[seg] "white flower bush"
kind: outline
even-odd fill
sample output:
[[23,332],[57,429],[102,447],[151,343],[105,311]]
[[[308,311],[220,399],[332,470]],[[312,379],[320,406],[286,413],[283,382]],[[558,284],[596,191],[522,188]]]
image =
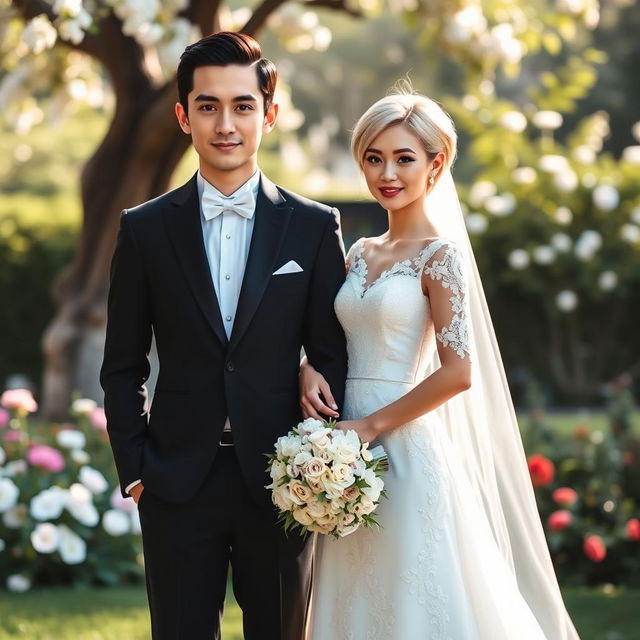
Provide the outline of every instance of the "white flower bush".
[[18,391],[2,394],[1,401],[14,417],[0,428],[0,584],[12,591],[23,592],[38,584],[83,582],[111,584],[142,580],[143,569],[139,561],[141,550],[140,523],[135,502],[121,495],[103,422],[102,412],[93,401],[82,399],[75,401],[71,410],[77,422],[72,425],[33,425],[27,421],[27,414],[38,408],[29,391]]

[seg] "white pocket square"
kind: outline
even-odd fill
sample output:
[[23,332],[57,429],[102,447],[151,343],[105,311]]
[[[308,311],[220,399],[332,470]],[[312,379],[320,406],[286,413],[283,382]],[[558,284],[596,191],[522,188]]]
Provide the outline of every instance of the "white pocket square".
[[302,272],[303,270],[297,262],[291,260],[275,271],[272,275],[279,275],[295,273]]

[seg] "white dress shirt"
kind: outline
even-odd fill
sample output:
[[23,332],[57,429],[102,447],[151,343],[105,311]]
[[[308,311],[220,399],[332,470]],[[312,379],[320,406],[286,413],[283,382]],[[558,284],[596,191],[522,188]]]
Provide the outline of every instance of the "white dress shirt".
[[[251,178],[230,196],[226,196],[203,178],[199,171],[197,175],[197,185],[200,204],[200,215],[205,249],[214,288],[227,337],[231,336],[254,226],[254,215],[260,180],[260,172],[256,171]],[[127,493],[142,480],[135,480],[124,489]],[[228,417],[223,430],[231,431]]]

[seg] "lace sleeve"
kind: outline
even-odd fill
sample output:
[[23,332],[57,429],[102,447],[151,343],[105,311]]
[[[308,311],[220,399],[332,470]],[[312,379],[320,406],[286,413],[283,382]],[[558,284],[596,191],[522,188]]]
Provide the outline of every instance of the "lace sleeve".
[[466,284],[463,268],[463,261],[458,248],[454,244],[446,243],[439,247],[424,265],[423,274],[433,281],[439,281],[444,291],[431,288],[430,296],[431,302],[431,311],[435,327],[437,340],[444,346],[453,349],[459,357],[463,359],[470,355],[470,343],[468,321],[468,302],[466,298]]
[[346,256],[345,261],[347,272],[351,271],[353,267],[354,260],[361,250],[361,246],[364,238],[360,238],[352,245],[348,251]]

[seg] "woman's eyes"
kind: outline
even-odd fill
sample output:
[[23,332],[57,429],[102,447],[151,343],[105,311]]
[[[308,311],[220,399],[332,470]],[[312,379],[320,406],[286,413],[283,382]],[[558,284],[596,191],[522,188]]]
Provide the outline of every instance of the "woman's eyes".
[[[378,164],[382,162],[381,157],[372,155],[365,158],[367,163],[374,164]],[[400,164],[405,164],[410,163],[415,161],[415,158],[408,156],[401,156],[396,160]]]

